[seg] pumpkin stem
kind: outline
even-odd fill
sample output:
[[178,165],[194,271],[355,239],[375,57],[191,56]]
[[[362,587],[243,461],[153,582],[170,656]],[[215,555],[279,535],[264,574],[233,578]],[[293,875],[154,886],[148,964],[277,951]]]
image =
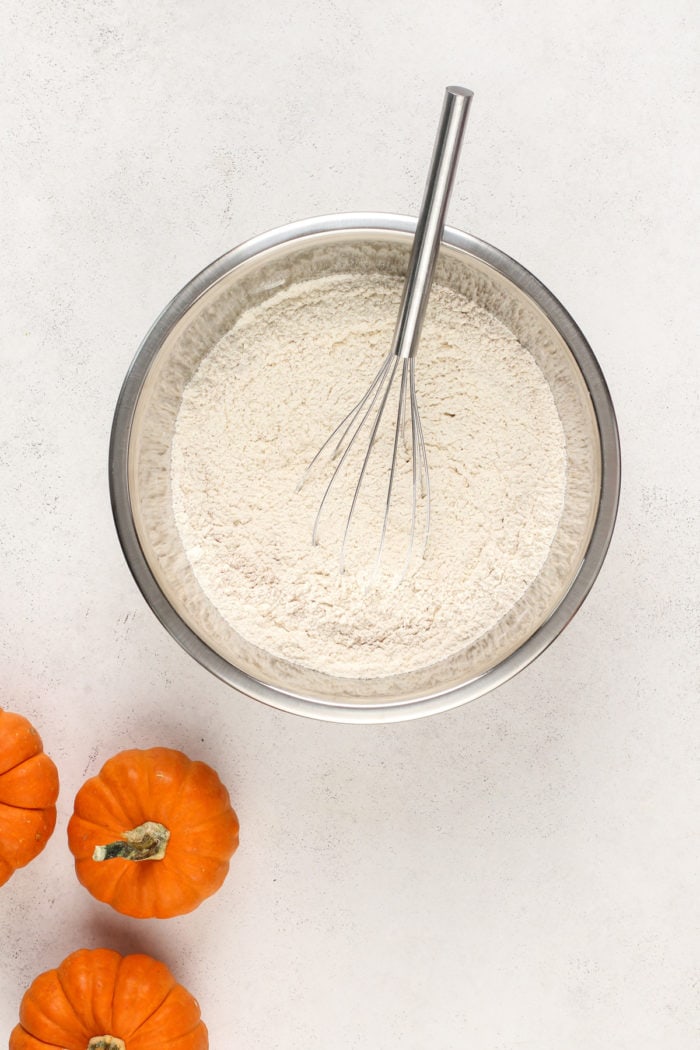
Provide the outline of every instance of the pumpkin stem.
[[[170,837],[170,832],[164,825],[151,821],[146,822],[131,830],[123,833],[121,840],[104,845],[97,845],[91,858],[96,861],[108,860],[117,857],[135,861],[164,859],[167,843]],[[91,1043],[88,1050],[96,1050]],[[95,1046],[102,1050],[100,1043]],[[113,1045],[119,1047],[119,1042]],[[110,1036],[101,1038],[115,1038]]]
[[105,1035],[92,1037],[87,1046],[87,1050],[126,1050],[126,1045],[122,1039],[112,1035],[107,1034]]

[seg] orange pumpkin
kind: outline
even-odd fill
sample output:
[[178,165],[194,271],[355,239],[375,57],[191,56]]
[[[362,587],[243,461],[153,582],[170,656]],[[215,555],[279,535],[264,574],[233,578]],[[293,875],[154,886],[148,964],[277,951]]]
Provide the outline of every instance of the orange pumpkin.
[[42,851],[54,829],[56,820],[56,803],[59,787],[57,770],[52,760],[44,753],[41,739],[37,731],[27,719],[16,713],[0,710],[0,885],[4,884],[17,868],[24,866]]
[[191,760],[181,752],[161,747],[144,750],[126,750],[107,761],[98,775],[87,781],[76,795],[74,813],[68,824],[68,838],[79,880],[95,897],[118,911],[137,918],[157,917],[165,918],[189,912],[220,887],[228,871],[230,857],[237,848],[239,824],[226,789],[213,769],[201,762]]
[[143,1050],[207,1050],[209,1045],[207,1029],[201,1018],[199,1005],[190,993],[178,983],[165,965],[143,954],[123,956],[109,949],[82,949],[72,953],[56,968],[40,974],[24,994],[20,1007],[20,1021],[10,1034],[9,1050]]

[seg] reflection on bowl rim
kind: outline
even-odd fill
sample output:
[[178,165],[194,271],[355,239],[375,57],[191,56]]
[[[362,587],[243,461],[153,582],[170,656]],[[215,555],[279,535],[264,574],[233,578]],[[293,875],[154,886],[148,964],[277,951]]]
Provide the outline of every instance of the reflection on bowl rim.
[[165,598],[146,560],[135,527],[128,480],[130,432],[141,389],[152,362],[170,332],[210,287],[239,265],[268,249],[312,235],[337,231],[372,232],[381,230],[414,234],[416,219],[385,213],[349,213],[303,220],[275,229],[244,242],[207,266],[170,301],[145,337],[127,373],[116,405],[109,448],[109,479],[112,508],[118,536],[129,568],[151,609],[179,644],[203,666],[242,693],[282,710],[338,722],[387,722],[404,720],[454,708],[505,683],[542,653],[568,624],[588,594],[602,566],[614,528],[620,489],[620,449],[615,413],[603,374],[585,337],[563,306],[540,281],[513,259],[484,241],[450,227],[445,227],[444,242],[485,262],[520,289],[546,316],[569,347],[586,384],[597,423],[601,458],[601,482],[598,508],[586,554],[571,585],[551,614],[523,644],[491,669],[461,685],[409,700],[349,704],[302,696],[261,682],[232,664],[203,642]]

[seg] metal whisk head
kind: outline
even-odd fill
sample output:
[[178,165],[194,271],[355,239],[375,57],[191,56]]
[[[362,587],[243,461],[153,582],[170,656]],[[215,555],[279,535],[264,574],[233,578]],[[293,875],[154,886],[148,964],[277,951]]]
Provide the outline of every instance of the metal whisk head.
[[[395,420],[375,569],[378,576],[388,534],[391,507],[399,475],[405,474],[400,460],[410,461],[410,521],[405,562],[397,578],[399,583],[408,572],[414,551],[419,507],[424,511],[424,519],[421,558],[426,548],[430,524],[430,494],[427,454],[416,394],[415,359],[442,237],[447,206],[454,178],[468,112],[473,93],[467,89],[451,86],[446,89],[439,126],[411,253],[391,349],[365,394],[331,434],[309,465],[297,488],[301,488],[315,465],[329,456],[336,465],[322,497],[312,530],[312,543],[317,544],[321,519],[352,453],[364,435],[367,442],[342,535],[339,570],[344,570],[347,542],[361,493],[366,486],[373,451],[385,444],[379,438],[382,421],[394,414]],[[395,380],[401,375],[395,406],[391,406]]]
[[[317,544],[321,519],[332,492],[357,445],[365,438],[364,452],[343,530],[340,553],[340,572],[344,572],[347,541],[373,453],[378,444],[378,437],[382,421],[388,422],[392,414],[395,420],[380,533],[375,564],[375,576],[379,573],[386,540],[391,508],[401,459],[410,461],[411,512],[405,561],[396,578],[398,584],[409,570],[414,551],[419,515],[423,517],[420,558],[425,553],[430,525],[430,495],[428,463],[416,392],[414,358],[401,358],[392,350],[387,356],[364,395],[333,431],[313,458],[299,484],[300,489],[316,465],[329,459],[335,466],[323,494],[312,528],[312,543]],[[396,395],[392,405],[392,391]]]

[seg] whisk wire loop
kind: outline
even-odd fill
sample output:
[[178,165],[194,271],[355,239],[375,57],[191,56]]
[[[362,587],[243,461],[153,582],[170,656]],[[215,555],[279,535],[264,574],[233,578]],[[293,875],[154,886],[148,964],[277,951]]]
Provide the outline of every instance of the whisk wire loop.
[[[340,572],[343,573],[345,565],[345,553],[350,527],[358,500],[361,487],[365,477],[379,427],[389,396],[399,361],[395,355],[389,353],[386,360],[388,379],[383,391],[377,412],[371,427],[367,447],[347,517],[340,553]],[[368,417],[382,388],[380,384],[370,406],[353,438],[354,441]]]
[[352,427],[354,421],[372,395],[376,387],[381,381],[389,366],[393,355],[389,354],[383,361],[380,368],[363,396],[337,425],[309,463],[294,491],[298,493],[301,489],[315,466],[340,432],[343,431],[331,457],[335,459],[339,452],[346,436]]
[[[322,454],[329,448],[340,430],[342,433],[331,456],[331,461],[340,457],[323,494],[314,522],[312,533],[312,544],[317,545],[320,520],[329,495],[340,475],[354,445],[382,391],[383,382],[394,360],[393,355],[389,354],[385,359],[375,378],[365,394],[325,442],[310,464],[304,477],[300,483],[300,488],[309,472]],[[369,400],[369,404],[348,441],[344,444],[356,421]],[[341,573],[342,571],[342,554],[341,556]]]
[[[424,499],[425,507],[425,519],[423,544],[421,558],[425,556],[430,528],[430,481],[426,448],[422,423],[418,406],[415,379],[415,360],[410,358],[409,365],[411,409],[411,419],[414,430],[413,444],[414,470],[418,470],[420,479],[421,495]],[[416,483],[413,493],[413,507],[417,506],[418,496]]]
[[[377,405],[377,410],[372,423],[368,424],[369,438],[345,522],[340,553],[340,572],[344,570],[348,538],[370,459],[400,361],[401,378],[391,456],[374,577],[378,577],[387,537],[391,509],[397,477],[400,439],[412,461],[409,488],[411,495],[411,511],[406,559],[396,580],[400,583],[409,571],[415,547],[419,504],[423,505],[425,521],[421,557],[425,555],[430,527],[430,487],[427,452],[416,392],[415,359],[442,238],[447,206],[453,183],[468,113],[473,93],[463,87],[451,86],[446,89],[440,121],[421,207],[390,351],[364,395],[331,433],[308,466],[297,488],[301,488],[313,467],[327,450],[335,444],[330,459],[338,461],[323,494],[312,529],[312,543],[318,544],[319,524],[330,493],[341,473],[351,451]],[[410,417],[410,443],[405,435]]]
[[[397,418],[393,441],[392,455],[385,503],[385,507],[380,538],[376,559],[374,573],[375,577],[379,574],[380,564],[386,536],[395,477],[399,444],[403,436],[403,431],[407,386],[407,368],[405,360],[402,365],[401,381],[397,409]],[[397,365],[400,359],[396,358]]]

